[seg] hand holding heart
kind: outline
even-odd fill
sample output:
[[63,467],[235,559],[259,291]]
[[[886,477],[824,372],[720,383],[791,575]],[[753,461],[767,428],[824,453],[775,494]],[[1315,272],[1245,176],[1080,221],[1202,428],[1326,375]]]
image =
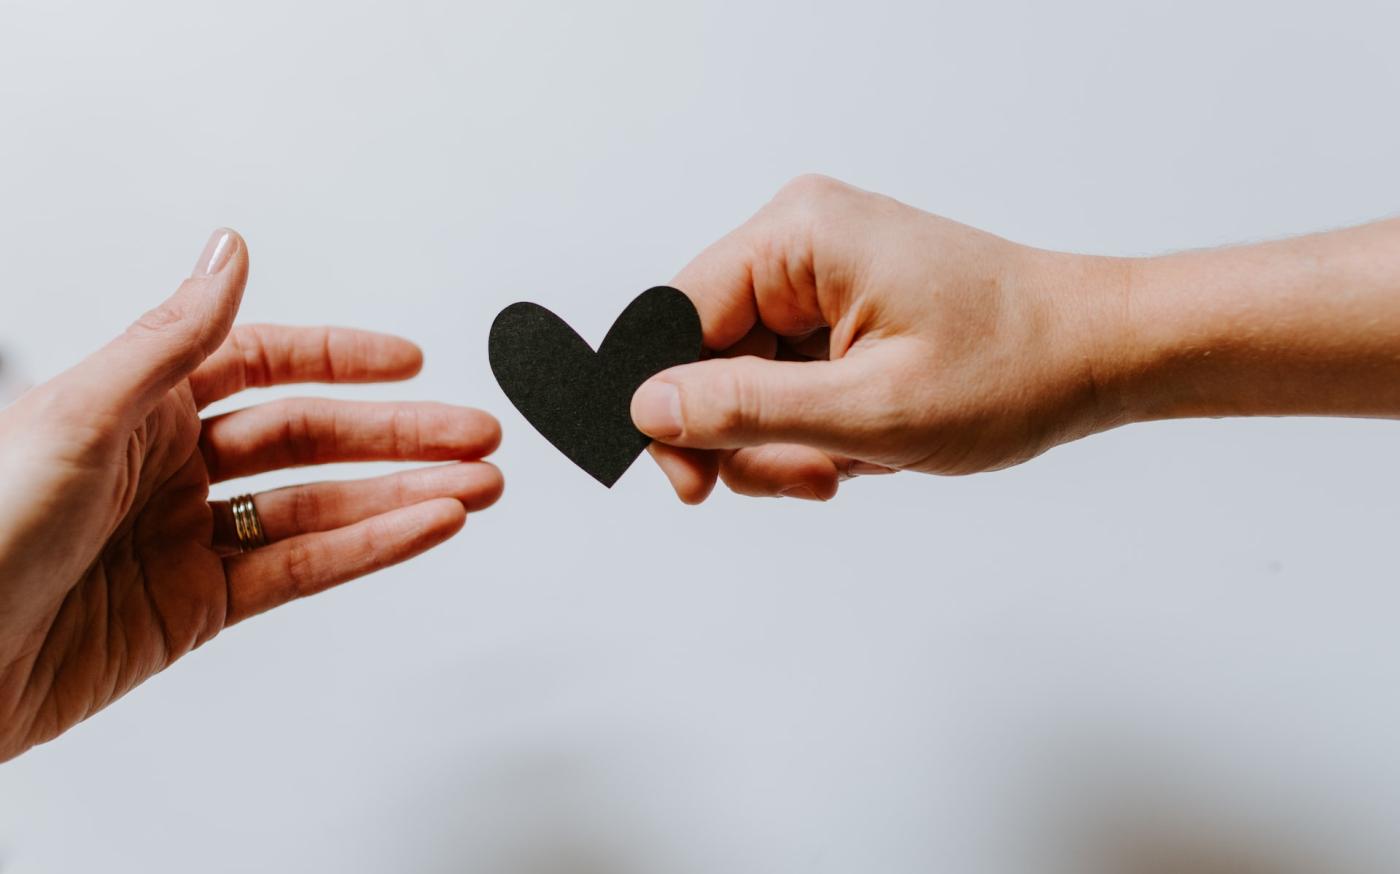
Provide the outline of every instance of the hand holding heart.
[[1066,441],[1131,422],[1184,417],[1258,415],[1400,416],[1400,220],[1256,245],[1130,259],[1083,256],[1029,248],[822,177],[803,177],[787,186],[748,222],[701,254],[674,281],[696,303],[710,359],[661,372],[637,390],[630,409],[636,426],[659,441],[649,447],[683,501],[703,501],[719,475],[738,493],[829,499],[844,476],[898,469],[957,475],[1011,466]]
[[701,316],[705,346],[719,357],[667,370],[644,384],[634,396],[630,412],[638,428],[658,441],[650,449],[683,501],[703,501],[719,476],[737,493],[829,500],[847,475],[911,470],[950,475],[1009,466],[1104,425],[1093,367],[1104,323],[1095,313],[1113,308],[1122,262],[1037,251],[822,177],[803,177],[790,184],[747,223],[706,250],[677,276],[674,284],[692,298]]

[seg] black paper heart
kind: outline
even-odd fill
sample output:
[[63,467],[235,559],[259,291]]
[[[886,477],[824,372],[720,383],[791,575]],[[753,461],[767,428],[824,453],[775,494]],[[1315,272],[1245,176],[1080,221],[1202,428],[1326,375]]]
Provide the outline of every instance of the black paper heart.
[[630,397],[645,380],[666,368],[699,360],[702,338],[699,315],[688,297],[674,288],[659,285],[639,295],[614,322],[596,353],[572,328],[550,310],[526,301],[506,307],[492,323],[488,346],[491,369],[505,394],[530,423],[563,454],[609,488],[614,484],[651,441],[631,423]]

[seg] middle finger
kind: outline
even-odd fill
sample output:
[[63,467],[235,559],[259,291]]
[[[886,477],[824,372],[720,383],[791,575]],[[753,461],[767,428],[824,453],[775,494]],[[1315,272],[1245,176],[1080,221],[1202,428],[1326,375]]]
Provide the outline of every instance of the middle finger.
[[289,467],[356,461],[433,461],[476,460],[490,454],[500,442],[500,427],[491,415],[475,409],[428,402],[360,402],[304,398],[275,401],[204,420],[200,443],[211,483]]

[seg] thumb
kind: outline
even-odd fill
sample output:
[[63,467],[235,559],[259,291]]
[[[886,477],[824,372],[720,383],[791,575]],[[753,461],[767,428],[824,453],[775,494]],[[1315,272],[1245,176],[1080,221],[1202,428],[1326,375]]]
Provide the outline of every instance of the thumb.
[[171,297],[136,321],[125,332],[65,374],[63,394],[92,411],[107,412],[124,421],[141,418],[165,394],[181,382],[220,346],[230,331],[242,298],[248,270],[247,246],[239,234],[226,228],[212,233],[191,274]]
[[638,429],[663,443],[690,448],[725,449],[772,443],[801,443],[831,452],[864,457],[878,433],[882,393],[874,389],[883,383],[872,355],[829,361],[794,362],[769,360],[750,356],[728,359],[713,359],[672,368],[653,377],[636,390],[631,403],[631,414]]

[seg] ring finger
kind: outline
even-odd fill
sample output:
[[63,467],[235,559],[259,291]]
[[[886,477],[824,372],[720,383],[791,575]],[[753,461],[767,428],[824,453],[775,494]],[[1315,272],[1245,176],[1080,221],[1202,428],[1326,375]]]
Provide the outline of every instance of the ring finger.
[[[502,475],[495,466],[485,462],[469,462],[421,468],[362,480],[311,483],[276,489],[254,495],[253,501],[268,544],[299,535],[334,530],[389,511],[438,498],[455,498],[470,512],[486,509],[498,499],[503,489]],[[222,555],[239,552],[239,543],[229,501],[213,501],[215,547]]]

